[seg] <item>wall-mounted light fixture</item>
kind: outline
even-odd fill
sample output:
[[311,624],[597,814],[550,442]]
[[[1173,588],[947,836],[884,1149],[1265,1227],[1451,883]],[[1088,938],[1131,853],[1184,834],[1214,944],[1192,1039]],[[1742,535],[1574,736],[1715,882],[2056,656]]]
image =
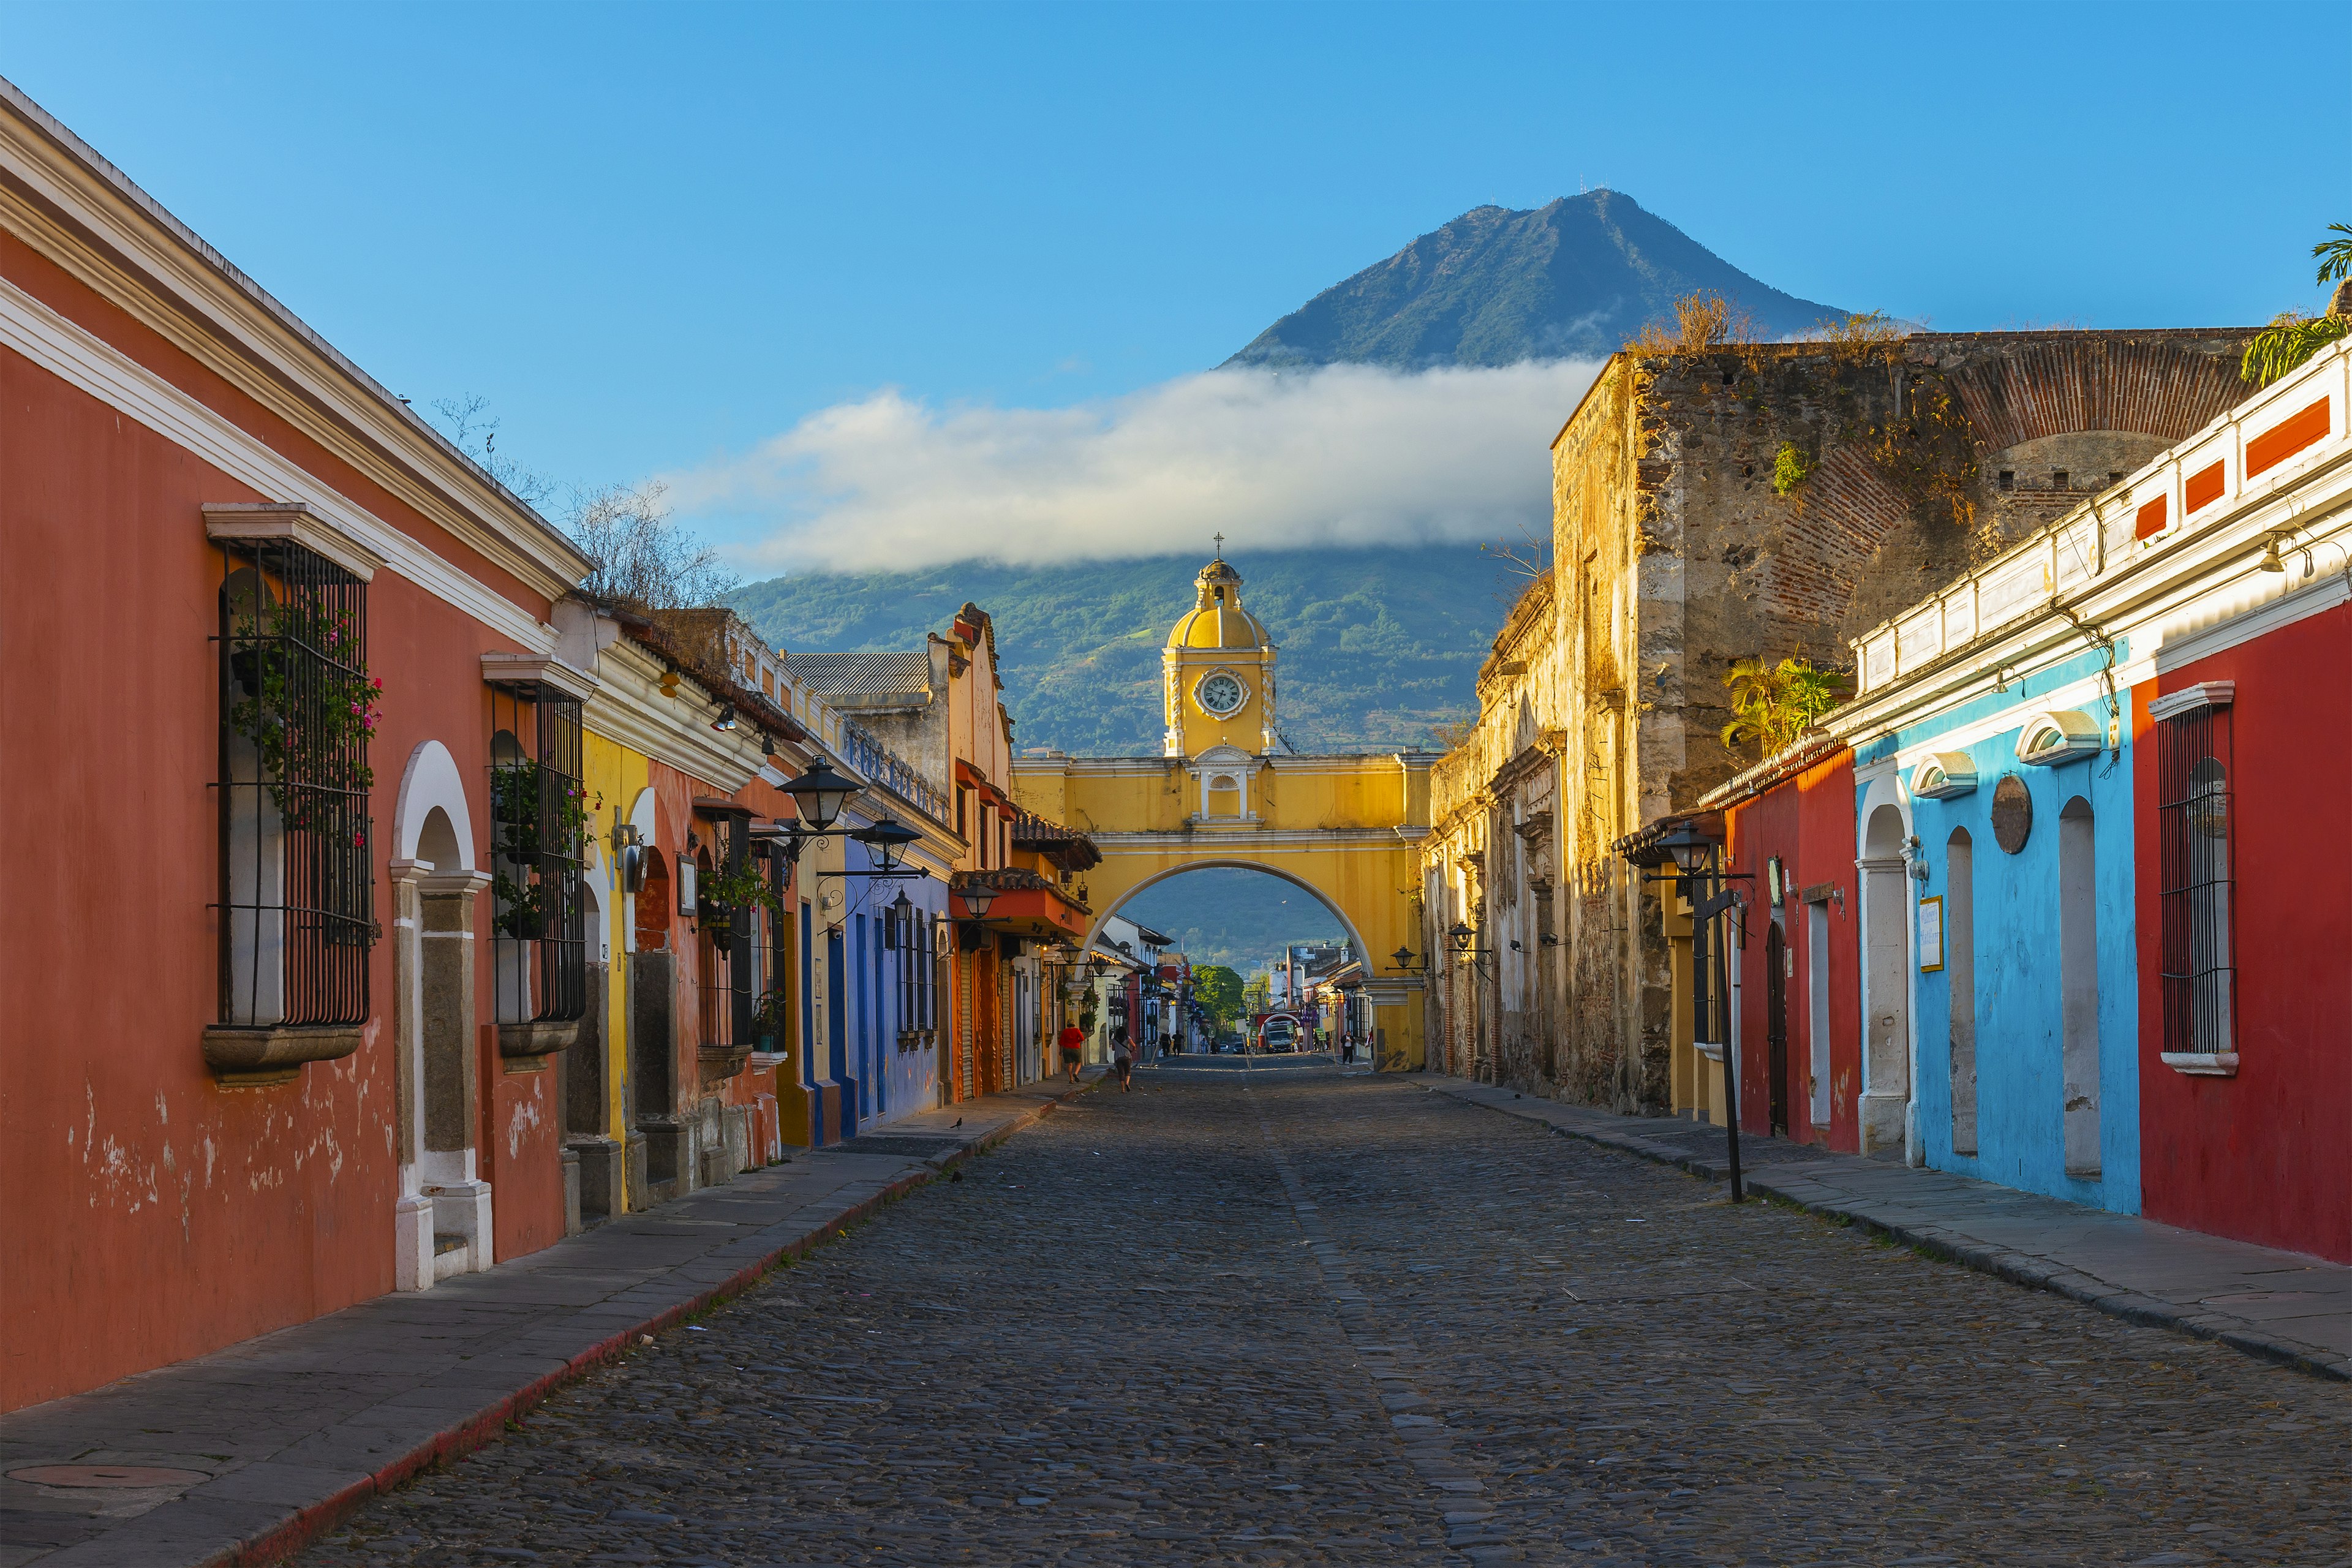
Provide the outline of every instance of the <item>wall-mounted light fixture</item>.
[[736,710],[733,704],[729,703],[722,706],[718,717],[714,720],[711,726],[716,731],[723,732],[734,731],[739,726]]

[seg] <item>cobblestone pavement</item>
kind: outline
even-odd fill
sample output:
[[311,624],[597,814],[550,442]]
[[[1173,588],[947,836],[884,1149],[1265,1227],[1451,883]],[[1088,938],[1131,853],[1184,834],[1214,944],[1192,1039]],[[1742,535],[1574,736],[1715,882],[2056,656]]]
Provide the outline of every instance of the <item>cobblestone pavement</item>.
[[562,1394],[500,1441],[375,1503],[303,1558],[317,1567],[511,1562],[750,1564],[1108,1563],[2352,1563],[2352,1398],[2336,1385],[1913,1255],[1782,1206],[1730,1205],[1692,1177],[1386,1079],[1223,1064],[1139,1073],[1134,1094],[1098,1091],[715,1313]]

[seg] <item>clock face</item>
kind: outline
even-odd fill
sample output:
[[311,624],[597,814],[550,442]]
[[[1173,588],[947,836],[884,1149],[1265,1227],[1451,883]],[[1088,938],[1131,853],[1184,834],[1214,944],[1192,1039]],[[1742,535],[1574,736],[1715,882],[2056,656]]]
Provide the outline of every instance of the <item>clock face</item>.
[[1221,672],[1209,676],[1202,681],[1196,690],[1197,699],[1204,710],[1220,718],[1227,717],[1238,710],[1245,700],[1246,692],[1241,682],[1232,675]]

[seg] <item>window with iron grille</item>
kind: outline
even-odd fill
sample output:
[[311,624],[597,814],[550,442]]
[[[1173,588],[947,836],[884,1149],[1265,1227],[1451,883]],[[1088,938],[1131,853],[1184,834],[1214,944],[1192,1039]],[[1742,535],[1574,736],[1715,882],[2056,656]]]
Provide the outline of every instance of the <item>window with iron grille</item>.
[[539,681],[491,686],[490,794],[494,963],[499,1024],[561,1023],[581,1019],[587,1007],[586,938],[582,879],[588,811],[583,781],[582,702],[578,698]]
[[2231,752],[2231,707],[2207,704],[2166,717],[2158,723],[2160,843],[2163,1049],[2168,1054],[2219,1055],[2234,1052]]
[[296,1028],[360,1025],[370,1016],[369,957],[378,931],[373,910],[370,739],[376,723],[381,683],[367,671],[365,582],[292,538],[223,540],[226,571],[219,598],[219,1022],[228,1028]]

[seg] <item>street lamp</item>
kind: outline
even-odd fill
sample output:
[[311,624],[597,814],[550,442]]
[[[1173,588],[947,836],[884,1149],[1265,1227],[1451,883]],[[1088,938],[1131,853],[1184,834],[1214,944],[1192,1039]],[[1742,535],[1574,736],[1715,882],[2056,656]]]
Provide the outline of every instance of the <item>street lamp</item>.
[[975,882],[956,889],[957,897],[962,901],[968,918],[976,921],[985,918],[997,895],[996,889],[984,883]]
[[1401,946],[1391,956],[1398,972],[1408,973],[1420,973],[1426,965],[1416,965],[1414,962],[1416,955],[1409,947]]
[[1092,978],[1098,981],[1103,977],[1108,966],[1108,962],[1104,956],[1099,953],[1094,953],[1089,957],[1087,963]]
[[907,847],[920,841],[922,835],[886,815],[867,827],[853,831],[847,836],[867,846],[876,868],[885,872],[896,871],[902,863]]
[[1467,952],[1476,933],[1465,922],[1458,921],[1449,930],[1448,934],[1456,951]]
[[782,789],[793,797],[802,824],[819,834],[830,829],[848,799],[860,792],[861,785],[832,770],[821,758],[805,774],[784,784]]

